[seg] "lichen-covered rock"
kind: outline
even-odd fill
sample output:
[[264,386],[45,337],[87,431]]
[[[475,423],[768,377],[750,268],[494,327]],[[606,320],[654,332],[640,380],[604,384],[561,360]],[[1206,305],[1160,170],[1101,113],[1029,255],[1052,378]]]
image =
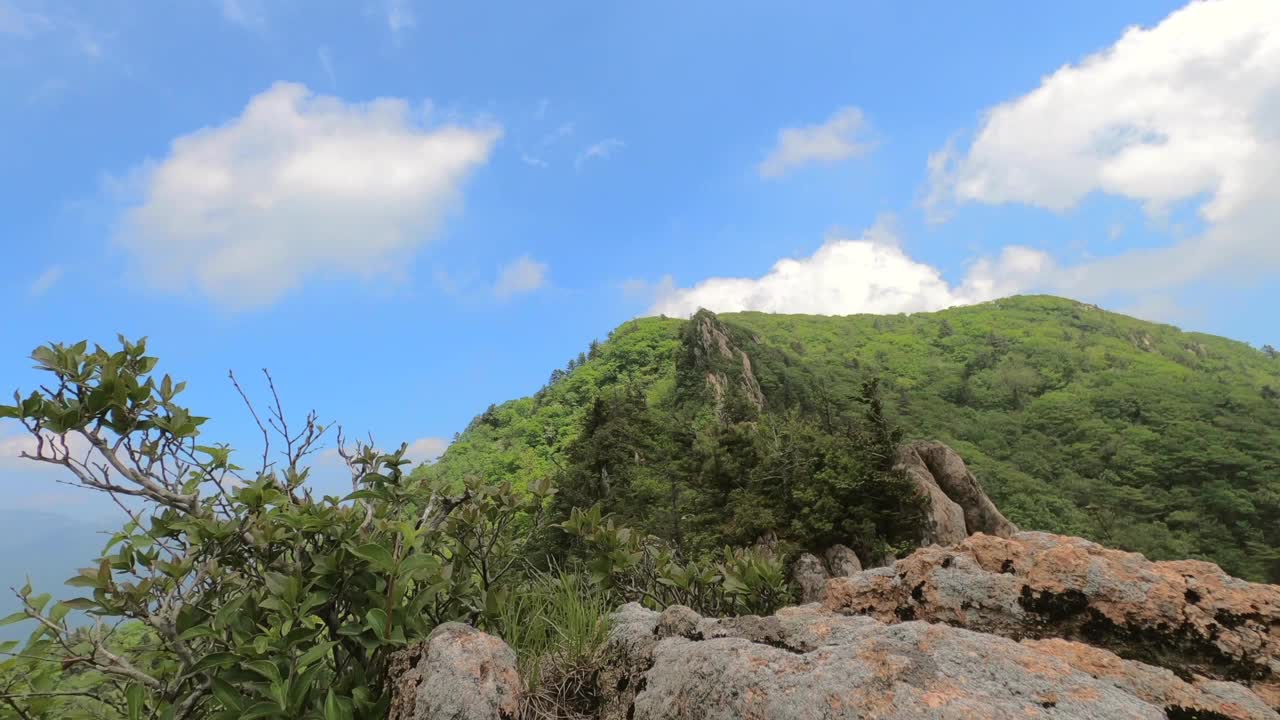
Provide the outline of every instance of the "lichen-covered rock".
[[831,577],[839,577],[850,576],[862,570],[862,565],[856,553],[845,545],[837,544],[827,549],[823,556]]
[[823,598],[826,609],[843,614],[869,615],[885,622],[927,620],[1015,638],[1063,638],[1105,648],[1120,656],[1168,668],[1186,679],[1198,676],[1236,682],[1249,686],[1273,707],[1280,707],[1280,586],[1251,583],[1228,576],[1214,564],[1197,561],[1152,562],[1138,554],[1108,549],[1084,539],[1029,532],[1003,538],[980,534],[949,547],[925,547],[892,565],[829,581]]
[[915,484],[919,492],[930,500],[930,508],[923,539],[924,544],[955,544],[969,535],[980,532],[1005,537],[1017,532],[1018,528],[1004,517],[986,494],[974,475],[969,471],[959,454],[943,443],[931,441],[918,441],[900,446],[894,467],[904,472]]
[[816,602],[820,600],[827,581],[830,577],[822,563],[816,556],[808,553],[803,553],[796,560],[792,568],[792,580],[800,588],[801,603]]
[[603,675],[600,689],[606,700],[602,720],[735,720],[946,719],[961,718],[1075,720],[1102,718],[1151,719],[1280,720],[1257,696],[1239,685],[1210,681],[1188,683],[1167,672],[1074,643],[1024,643],[944,625],[915,622],[888,625],[870,617],[838,615],[814,605],[786,609],[766,618],[703,619],[688,634],[658,637],[659,614],[630,604],[614,615],[610,641],[613,675]]
[[392,659],[389,672],[392,694],[389,720],[514,720],[519,714],[521,687],[514,652],[502,640],[460,623],[445,623],[435,628],[427,639],[397,653]]
[[694,632],[702,618],[692,609],[682,605],[672,605],[663,610],[658,617],[657,625],[654,631],[658,637],[685,636]]

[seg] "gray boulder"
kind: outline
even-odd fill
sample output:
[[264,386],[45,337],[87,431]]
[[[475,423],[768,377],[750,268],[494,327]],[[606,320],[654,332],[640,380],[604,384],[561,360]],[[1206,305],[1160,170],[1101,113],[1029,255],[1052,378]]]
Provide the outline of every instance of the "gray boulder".
[[802,603],[808,603],[820,601],[827,581],[830,577],[822,563],[816,556],[808,553],[802,553],[796,560],[792,568],[792,580],[800,589],[800,599]]
[[827,549],[824,555],[827,567],[832,577],[845,577],[850,576],[862,570],[862,565],[856,553],[845,545],[837,544]]
[[1003,516],[986,494],[974,475],[969,471],[960,455],[943,443],[931,441],[919,441],[900,446],[894,468],[904,471],[917,487],[918,491],[930,500],[930,512],[922,543],[948,545],[961,542],[969,535],[979,532],[1006,538],[1019,531],[1017,527]]
[[521,683],[517,669],[515,652],[501,640],[463,624],[450,622],[436,627],[426,640],[402,650],[392,657],[390,668],[392,699],[388,720],[515,720],[520,713]]

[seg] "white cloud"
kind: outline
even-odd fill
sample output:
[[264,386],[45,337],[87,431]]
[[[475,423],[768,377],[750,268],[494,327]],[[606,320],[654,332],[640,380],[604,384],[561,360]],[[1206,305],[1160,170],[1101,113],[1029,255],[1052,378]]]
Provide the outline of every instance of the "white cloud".
[[989,300],[1025,290],[1052,264],[1046,254],[1025,247],[1007,247],[997,260],[982,259],[971,266],[961,285],[950,285],[936,268],[913,259],[903,251],[887,222],[880,222],[857,239],[830,238],[810,257],[779,260],[768,273],[758,278],[710,278],[690,288],[661,287],[649,314],[683,317],[703,307],[716,312],[751,311],[837,315],[860,313],[890,313],[928,311]]
[[575,161],[575,168],[580,169],[585,162],[594,159],[604,160],[609,158],[615,151],[620,150],[626,146],[625,142],[616,138],[607,138],[588,147],[579,154]]
[[1160,248],[1140,250],[1068,268],[1045,281],[1076,295],[1097,295],[1120,289],[1138,291],[1172,288],[1198,278],[1226,272],[1273,273],[1280,268],[1280,244],[1274,239],[1280,216],[1280,4],[1274,0],[1213,0],[1191,3],[1151,28],[1130,28],[1112,47],[1047,76],[1036,90],[988,110],[968,150],[944,149],[929,159],[934,201],[1030,204],[1056,211],[1068,210],[1094,191],[1132,199],[1158,219],[1178,202],[1195,201],[1207,228],[1201,235]]
[[33,297],[38,297],[44,294],[58,282],[64,273],[64,268],[59,265],[53,265],[44,270],[29,286],[29,294]]
[[436,437],[424,437],[409,443],[406,453],[406,457],[413,461],[414,465],[433,462],[441,456],[450,444],[448,438]]
[[778,178],[797,168],[814,163],[832,163],[865,153],[873,147],[873,143],[863,140],[858,136],[864,132],[866,123],[863,114],[858,108],[850,106],[838,110],[823,124],[781,129],[778,133],[777,145],[759,165],[758,170],[762,178]]
[[518,294],[528,293],[540,288],[545,284],[548,267],[546,263],[537,261],[526,255],[519,258],[502,268],[494,290],[495,295],[500,299],[506,299]]
[[168,157],[137,172],[143,195],[141,203],[127,212],[118,239],[131,254],[143,282],[169,292],[194,288],[227,307],[244,308],[268,304],[312,275],[325,273],[369,276],[390,271],[435,233],[447,213],[461,200],[461,188],[468,175],[487,160],[502,131],[496,127],[422,127],[404,100],[383,98],[366,103],[348,103],[331,96],[316,95],[300,84],[279,83],[253,98],[241,114],[221,126],[202,129],[173,141]]

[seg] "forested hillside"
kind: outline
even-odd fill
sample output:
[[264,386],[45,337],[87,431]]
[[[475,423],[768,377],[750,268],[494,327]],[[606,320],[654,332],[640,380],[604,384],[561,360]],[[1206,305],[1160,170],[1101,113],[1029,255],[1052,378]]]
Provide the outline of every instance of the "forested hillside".
[[657,317],[630,321],[576,357],[534,396],[492,406],[473,421],[438,463],[417,473],[460,482],[469,474],[521,484],[543,476],[559,481],[561,504],[601,502],[629,522],[691,548],[749,542],[773,531],[803,546],[840,539],[868,552],[905,549],[912,530],[911,511],[884,462],[890,424],[877,417],[878,407],[908,437],[940,439],[959,450],[1006,514],[1024,528],[1080,535],[1156,558],[1202,558],[1219,563],[1230,573],[1253,579],[1280,580],[1280,357],[1234,341],[1145,322],[1065,299],[1031,296],[917,315],[828,317],[750,313],[695,316],[692,322]]

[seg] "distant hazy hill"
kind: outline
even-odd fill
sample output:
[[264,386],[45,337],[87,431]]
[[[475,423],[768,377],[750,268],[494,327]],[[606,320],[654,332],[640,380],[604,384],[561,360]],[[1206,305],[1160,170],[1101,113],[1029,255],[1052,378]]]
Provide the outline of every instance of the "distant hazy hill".
[[[0,616],[8,615],[21,607],[10,588],[20,588],[29,577],[36,592],[48,592],[58,599],[76,596],[77,590],[62,584],[80,568],[91,566],[108,537],[98,531],[113,528],[121,523],[105,519],[97,522],[40,512],[0,509],[0,572]],[[0,628],[0,640],[24,638],[34,628],[27,622]]]
[[[1243,343],[1134,319],[1065,299],[1032,295],[928,314],[832,317],[746,313],[696,316],[693,321],[653,318],[630,321],[554,375],[537,395],[493,406],[474,420],[436,465],[417,471],[450,479],[478,473],[519,483],[546,474],[575,482],[575,464],[584,452],[583,427],[594,433],[611,417],[607,476],[655,486],[648,495],[628,496],[632,516],[659,513],[659,485],[670,479],[673,518],[683,511],[679,495],[705,493],[713,474],[726,500],[719,532],[769,508],[733,506],[735,471],[745,477],[759,469],[725,467],[737,457],[759,452],[761,427],[772,428],[780,417],[804,416],[825,427],[833,417],[859,414],[863,380],[879,376],[888,414],[912,437],[940,439],[960,451],[1007,516],[1025,528],[1081,535],[1157,558],[1202,558],[1217,562],[1234,575],[1280,582],[1280,361]],[[733,427],[752,428],[733,451]]]

